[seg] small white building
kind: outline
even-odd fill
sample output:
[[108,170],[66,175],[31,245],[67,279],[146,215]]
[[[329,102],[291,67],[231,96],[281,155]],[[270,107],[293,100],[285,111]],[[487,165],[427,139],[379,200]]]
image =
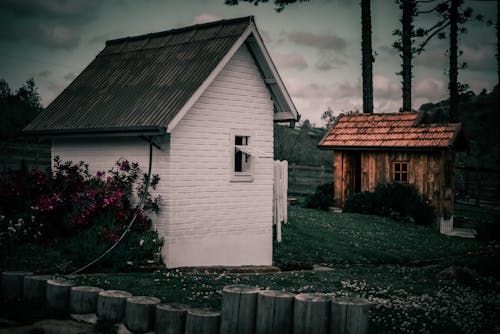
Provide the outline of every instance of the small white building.
[[89,164],[90,171],[109,170],[120,157],[139,162],[145,171],[149,161],[149,141],[154,141],[152,172],[161,177],[157,191],[163,198],[160,215],[153,218],[157,231],[164,239],[163,258],[167,267],[228,265],[272,265],[273,165],[273,122],[295,122],[299,116],[265,47],[252,17],[243,17],[133,37],[111,40],[90,64],[24,131],[30,134],[52,137],[52,157],[59,155],[63,160],[84,161]]

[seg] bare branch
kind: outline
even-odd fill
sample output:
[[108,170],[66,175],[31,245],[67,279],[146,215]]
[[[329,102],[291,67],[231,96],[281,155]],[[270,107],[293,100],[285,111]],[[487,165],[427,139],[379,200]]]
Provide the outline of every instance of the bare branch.
[[423,51],[425,47],[431,39],[445,28],[450,25],[450,23],[449,21],[439,29],[435,31],[426,38],[420,45],[416,52],[419,54]]

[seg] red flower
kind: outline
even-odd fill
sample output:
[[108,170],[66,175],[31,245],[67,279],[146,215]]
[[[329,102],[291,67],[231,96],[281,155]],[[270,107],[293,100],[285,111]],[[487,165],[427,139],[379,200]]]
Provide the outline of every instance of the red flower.
[[120,169],[123,171],[129,171],[130,169],[130,165],[128,161],[129,160],[126,160],[122,161],[120,165]]

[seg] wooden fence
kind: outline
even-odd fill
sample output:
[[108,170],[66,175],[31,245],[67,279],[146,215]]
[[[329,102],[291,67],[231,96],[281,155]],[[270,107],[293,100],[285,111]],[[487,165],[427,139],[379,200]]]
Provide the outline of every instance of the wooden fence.
[[9,303],[24,302],[31,309],[35,307],[43,308],[48,315],[64,317],[69,315],[76,320],[95,319],[110,323],[119,323],[126,328],[122,332],[142,333],[155,331],[156,333],[221,334],[265,334],[269,333],[300,334],[312,333],[319,334],[364,334],[368,332],[369,310],[369,302],[365,299],[345,297],[334,297],[329,295],[312,293],[295,294],[274,290],[262,290],[257,287],[242,285],[233,285],[224,287],[222,293],[222,309],[191,308],[185,305],[172,303],[162,303],[157,298],[145,296],[133,296],[129,292],[117,290],[106,290],[89,286],[77,286],[74,281],[62,279],[52,279],[47,276],[35,276],[32,272],[16,272],[3,272],[1,276],[1,300]]
[[333,168],[322,166],[308,166],[292,164],[289,164],[288,171],[289,176],[288,179],[288,189],[289,193],[301,195],[308,195],[314,193],[317,186],[330,182],[333,182]]
[[500,206],[500,169],[482,168],[478,168],[463,166],[457,166],[455,169],[455,187],[457,194],[456,199],[471,203],[476,205],[483,204],[496,206]]
[[9,169],[15,170],[21,168],[23,165],[29,169],[33,168],[46,169],[50,167],[51,159],[51,148],[50,144],[43,144],[19,142],[20,143],[8,142],[0,142],[0,175],[4,175]]
[[287,211],[288,177],[288,161],[274,161],[274,171],[273,194],[273,222],[276,227],[276,238],[279,243],[281,240],[281,223],[287,223]]

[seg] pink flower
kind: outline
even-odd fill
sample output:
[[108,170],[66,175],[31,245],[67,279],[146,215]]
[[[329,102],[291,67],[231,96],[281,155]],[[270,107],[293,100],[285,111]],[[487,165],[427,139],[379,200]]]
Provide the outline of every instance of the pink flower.
[[130,166],[128,160],[123,160],[125,161],[122,161],[120,165],[120,169],[123,171],[128,171],[130,170]]
[[96,175],[97,177],[97,178],[101,179],[105,174],[105,172],[101,171],[97,171]]

